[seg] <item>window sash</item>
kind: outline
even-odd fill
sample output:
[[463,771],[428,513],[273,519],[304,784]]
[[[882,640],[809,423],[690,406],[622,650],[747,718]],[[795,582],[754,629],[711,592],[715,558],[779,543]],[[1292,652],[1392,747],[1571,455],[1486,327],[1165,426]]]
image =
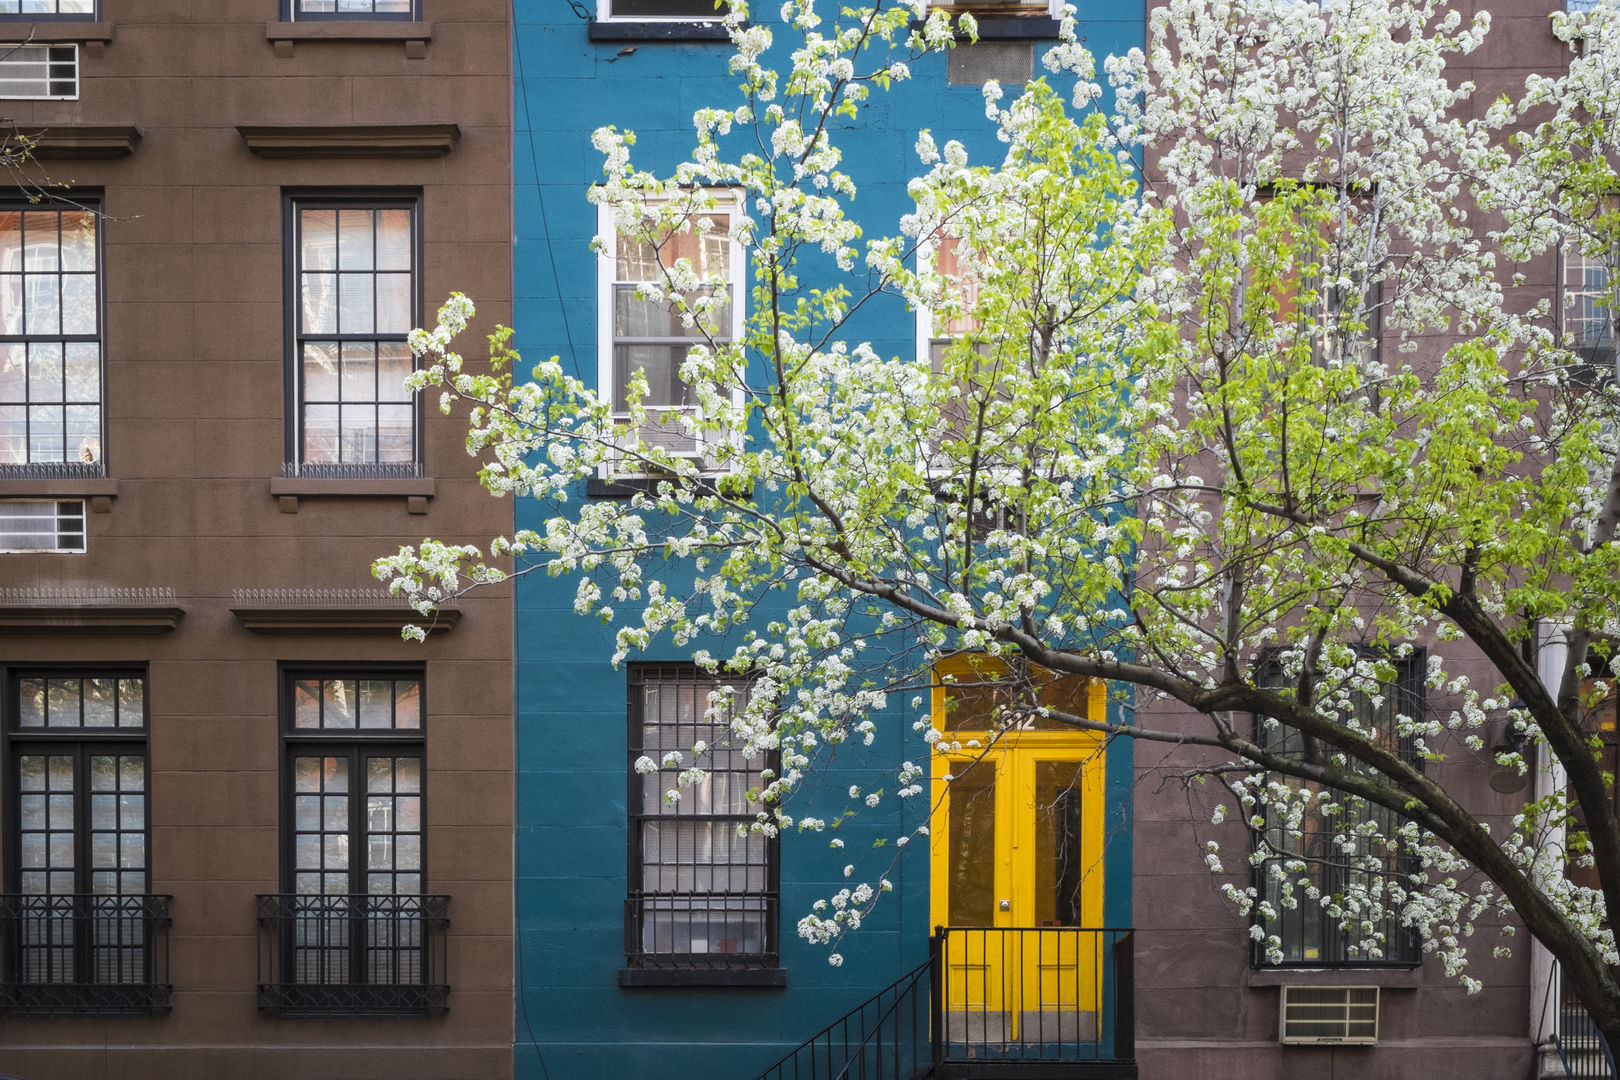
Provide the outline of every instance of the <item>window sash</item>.
[[406,338],[420,320],[421,235],[419,200],[294,198],[290,207],[288,303],[291,355],[288,461],[302,474],[305,468],[344,475],[397,475],[418,470],[421,460],[421,408],[402,380],[415,369]]
[[420,21],[420,0],[283,0],[283,16],[293,21],[335,21],[368,20]]
[[[704,716],[710,691],[728,686],[740,694],[732,709],[740,708],[747,687],[738,682],[711,679],[688,665],[660,665],[632,668],[629,679],[630,831],[627,951],[631,962],[690,961],[715,966],[755,966],[776,954],[777,839],[748,830],[758,811],[747,795],[763,787],[762,772],[772,764],[764,754],[746,760],[726,722],[709,722]],[[677,786],[681,764],[642,775],[634,764],[644,754],[660,764],[667,753],[679,752],[690,765],[693,747],[700,739],[709,746],[701,761],[709,776],[683,790],[680,801],[666,802],[664,792]]]
[[34,22],[39,21],[94,21],[99,18],[99,0],[0,0],[0,21]]
[[104,388],[102,267],[99,204],[92,199],[75,206],[24,206],[0,204],[0,471],[56,464],[104,472]]
[[[1342,812],[1329,820],[1313,810],[1302,824],[1300,838],[1289,837],[1283,828],[1267,822],[1261,835],[1277,854],[1256,865],[1253,880],[1262,897],[1279,910],[1277,921],[1259,925],[1280,938],[1283,958],[1277,965],[1267,959],[1264,942],[1255,942],[1253,964],[1257,967],[1281,966],[1408,967],[1421,963],[1421,945],[1415,932],[1402,924],[1397,913],[1380,922],[1383,956],[1350,953],[1359,938],[1299,886],[1303,877],[1324,897],[1339,896],[1348,885],[1365,886],[1376,876],[1405,879],[1419,868],[1409,855],[1377,852],[1364,840],[1347,853],[1338,841],[1354,834],[1356,824],[1374,819],[1387,837],[1398,816],[1384,808],[1341,794]],[[1357,695],[1358,723],[1381,733],[1380,741],[1410,762],[1420,764],[1412,738],[1395,732],[1396,713],[1418,716],[1423,707],[1424,651],[1416,649],[1411,656],[1391,661],[1397,670],[1378,707]],[[1284,725],[1269,726],[1263,717],[1255,716],[1256,740],[1266,748],[1289,755],[1303,751],[1298,732]],[[1298,906],[1292,910],[1279,907],[1280,888],[1270,875],[1274,867],[1303,860],[1307,870],[1289,872]],[[1283,677],[1272,655],[1261,661],[1260,685],[1281,686]],[[1380,864],[1375,870],[1350,864],[1371,858]]]

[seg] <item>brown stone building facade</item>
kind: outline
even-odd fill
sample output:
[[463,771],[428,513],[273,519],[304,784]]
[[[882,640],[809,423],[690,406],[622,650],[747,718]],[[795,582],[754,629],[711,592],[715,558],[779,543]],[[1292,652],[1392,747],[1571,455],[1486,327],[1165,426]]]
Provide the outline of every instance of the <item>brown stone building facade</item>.
[[40,1080],[165,1077],[509,1077],[512,1039],[512,638],[509,590],[487,589],[439,615],[422,645],[400,640],[408,612],[376,593],[368,563],[424,536],[478,544],[509,528],[511,508],[482,492],[462,446],[463,424],[413,402],[400,381],[412,363],[404,337],[456,289],[480,301],[478,335],[510,317],[510,30],[506,0],[0,0],[0,88],[0,110],[35,148],[0,188],[0,1072]]
[[[1136,750],[1137,783],[1134,807],[1137,1048],[1142,1077],[1201,1076],[1230,1078],[1337,1077],[1514,1080],[1533,1075],[1535,1048],[1550,1032],[1559,1012],[1557,992],[1548,993],[1548,955],[1522,933],[1505,938],[1500,927],[1509,921],[1491,911],[1482,917],[1468,946],[1468,972],[1485,986],[1472,995],[1433,958],[1397,933],[1382,964],[1345,955],[1336,926],[1329,918],[1284,920],[1285,963],[1269,965],[1250,939],[1247,924],[1218,890],[1224,882],[1242,888],[1252,883],[1248,844],[1231,798],[1227,823],[1212,828],[1209,809],[1220,798],[1180,783],[1201,753],[1142,744]],[[1549,16],[1562,6],[1545,0],[1496,0],[1456,7],[1466,20],[1478,9],[1492,12],[1492,28],[1482,48],[1448,66],[1449,80],[1475,82],[1470,108],[1481,113],[1500,96],[1522,97],[1527,75],[1559,73],[1568,61],[1569,50],[1551,34]],[[1527,799],[1547,793],[1506,775],[1493,764],[1493,751],[1505,742],[1500,724],[1488,731],[1484,748],[1471,750],[1453,735],[1439,748],[1447,760],[1428,770],[1500,836]],[[1324,1004],[1370,1006],[1376,989],[1376,1045],[1289,1045],[1282,1038],[1281,1010],[1286,987],[1322,991]],[[1560,332],[1572,348],[1584,348],[1573,320],[1581,308],[1579,263],[1551,256],[1501,268],[1525,275],[1513,288],[1526,307],[1542,297],[1564,311]],[[1136,714],[1144,727],[1207,731],[1207,719],[1139,697]],[[1439,647],[1451,670],[1482,687],[1499,680],[1483,660],[1468,661],[1455,643]],[[1204,861],[1203,840],[1218,838],[1227,875],[1213,876]],[[1544,672],[1561,670],[1560,645],[1538,642]],[[1421,343],[1419,355],[1437,362],[1452,339],[1436,336]],[[1512,946],[1511,957],[1492,956],[1498,943]],[[1613,365],[1612,343],[1597,361]],[[1448,705],[1431,693],[1430,706]]]

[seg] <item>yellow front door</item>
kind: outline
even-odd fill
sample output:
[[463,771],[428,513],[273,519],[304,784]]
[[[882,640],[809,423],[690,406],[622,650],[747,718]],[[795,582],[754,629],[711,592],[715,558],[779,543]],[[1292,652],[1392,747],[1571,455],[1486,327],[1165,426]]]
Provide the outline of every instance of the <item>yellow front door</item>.
[[[933,761],[932,923],[949,929],[945,952],[945,990],[949,1041],[973,1044],[1096,1041],[1102,967],[1097,935],[1064,929],[1102,926],[1103,744],[1100,735],[1018,711],[1018,689],[978,661],[968,673],[948,670],[936,697],[936,725],[947,735]],[[1100,717],[1103,704],[1101,684],[1036,675],[1033,686],[1027,672],[1020,681],[1032,700],[1076,715]]]

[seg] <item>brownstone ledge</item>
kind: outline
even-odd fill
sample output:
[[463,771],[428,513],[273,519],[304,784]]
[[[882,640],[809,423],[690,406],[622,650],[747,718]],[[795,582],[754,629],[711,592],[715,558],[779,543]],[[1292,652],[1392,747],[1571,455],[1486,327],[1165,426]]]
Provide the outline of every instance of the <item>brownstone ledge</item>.
[[158,604],[150,605],[107,605],[62,603],[58,604],[0,604],[0,634],[75,633],[161,634],[174,630],[185,613],[182,607]]
[[246,630],[262,633],[356,632],[388,632],[398,635],[407,624],[419,626],[428,633],[448,632],[460,621],[462,611],[455,607],[438,607],[432,615],[424,616],[411,609],[402,607],[322,606],[298,606],[232,607],[231,611]]
[[22,126],[18,131],[34,143],[33,156],[40,159],[109,159],[127,156],[133,153],[143,134],[140,128],[134,125],[96,125],[67,123],[51,125],[34,132]]
[[272,43],[276,57],[282,59],[293,58],[297,42],[399,42],[404,44],[407,59],[421,59],[425,57],[427,44],[432,40],[433,23],[398,20],[333,20],[329,21],[283,22],[266,22],[266,39]]
[[430,158],[448,154],[461,133],[458,125],[451,123],[425,124],[307,125],[289,126],[237,126],[250,152],[265,158]]
[[0,38],[9,43],[44,44],[86,43],[111,43],[115,38],[115,25],[110,22],[65,20],[36,22],[10,21],[0,24]]

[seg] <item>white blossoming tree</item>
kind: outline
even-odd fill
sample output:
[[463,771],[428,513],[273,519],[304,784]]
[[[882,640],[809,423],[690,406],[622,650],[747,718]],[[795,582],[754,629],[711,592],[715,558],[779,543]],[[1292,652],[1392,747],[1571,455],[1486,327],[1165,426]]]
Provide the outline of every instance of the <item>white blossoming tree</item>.
[[[667,177],[636,169],[627,131],[597,131],[607,171],[591,198],[612,211],[618,232],[656,250],[711,228],[718,201],[738,191],[753,286],[744,336],[728,337],[725,283],[673,258],[644,296],[668,305],[698,339],[680,373],[698,410],[680,421],[707,449],[706,467],[661,448],[639,378],[623,410],[552,360],[522,371],[503,334],[492,339],[494,374],[471,374],[450,347],[471,306],[457,297],[413,344],[425,362],[416,384],[472,409],[468,444],[492,493],[540,499],[553,509],[543,529],[497,539],[492,554],[577,583],[576,609],[619,626],[616,661],[660,642],[691,649],[701,664],[754,679],[736,728],[752,746],[779,749],[782,768],[762,794],[759,828],[795,825],[786,801],[828,743],[879,736],[869,714],[953,653],[987,653],[1109,682],[1137,695],[1129,727],[1042,709],[1078,727],[1188,746],[1239,815],[1261,883],[1227,890],[1275,956],[1278,918],[1301,904],[1320,905],[1370,957],[1411,931],[1466,981],[1464,941],[1486,909],[1509,911],[1554,954],[1611,1041],[1620,1039],[1620,987],[1607,913],[1620,898],[1620,822],[1593,742],[1620,611],[1620,419],[1610,379],[1561,347],[1544,297],[1515,309],[1512,270],[1497,254],[1542,259],[1565,236],[1610,270],[1616,248],[1616,7],[1557,20],[1559,34],[1585,44],[1570,64],[1473,120],[1446,65],[1480,45],[1489,19],[1460,20],[1430,0],[1344,0],[1328,5],[1176,0],[1152,14],[1150,48],[1108,62],[1119,105],[1112,127],[1098,111],[1088,55],[1070,38],[1048,57],[1049,70],[1075,84],[1071,102],[1039,80],[1009,105],[989,86],[986,111],[1007,149],[1002,161],[971,163],[960,144],[920,137],[914,211],[898,223],[857,222],[836,136],[922,52],[950,45],[945,17],[913,1],[828,13],[792,0],[777,29],[732,18],[738,97],[695,114],[696,150]],[[1446,759],[1520,769],[1560,768],[1567,779],[1494,834],[1447,783]],[[379,561],[375,572],[424,608],[497,575],[478,550],[427,543]],[[883,357],[856,333],[864,313],[900,299],[946,328],[931,357]],[[827,941],[855,926],[886,883],[855,884],[799,924],[804,936]],[[1320,895],[1303,839],[1324,821],[1348,823],[1328,857],[1356,871],[1334,895]],[[577,500],[587,477],[648,476],[633,499]],[[1494,755],[1486,740],[1505,718],[1525,748]],[[650,568],[679,561],[696,585],[675,592]],[[1416,659],[1428,702],[1392,687]],[[906,765],[895,791],[916,798],[927,766]],[[1203,719],[1155,727],[1156,701]],[[1549,679],[1536,666],[1550,638],[1566,659]],[[923,720],[919,739],[949,743]]]

